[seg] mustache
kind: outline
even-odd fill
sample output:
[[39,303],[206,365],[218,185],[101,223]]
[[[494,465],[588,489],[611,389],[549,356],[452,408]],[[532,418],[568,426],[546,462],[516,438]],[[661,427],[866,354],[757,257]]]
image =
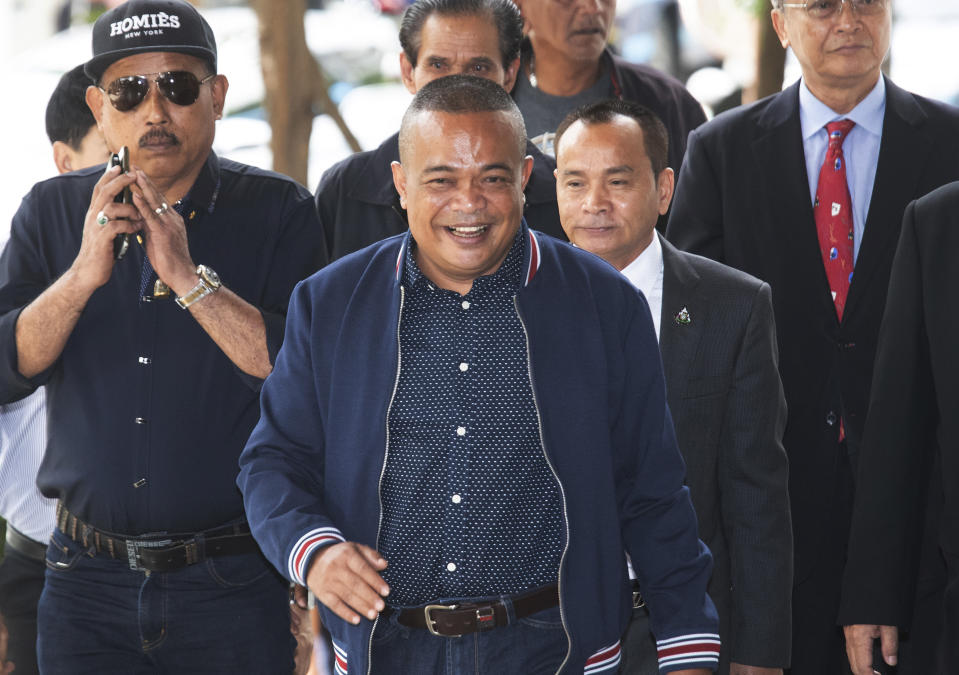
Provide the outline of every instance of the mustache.
[[157,141],[166,142],[175,145],[181,144],[176,135],[163,129],[153,129],[142,136],[138,142],[138,146],[142,147],[153,144]]
[[599,32],[604,33],[606,32],[606,28],[601,20],[588,20],[578,25],[574,25],[571,32],[574,33]]

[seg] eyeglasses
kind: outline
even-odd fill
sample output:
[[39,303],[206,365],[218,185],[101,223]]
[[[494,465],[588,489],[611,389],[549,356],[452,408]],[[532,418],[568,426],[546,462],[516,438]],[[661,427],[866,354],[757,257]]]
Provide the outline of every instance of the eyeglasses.
[[801,3],[782,3],[781,8],[789,8],[804,9],[810,18],[822,20],[828,19],[840,13],[844,5],[848,4],[855,13],[860,16],[868,16],[881,14],[886,8],[887,0],[814,0]]
[[107,95],[116,110],[123,112],[132,110],[145,99],[149,91],[151,81],[156,83],[159,93],[178,106],[190,106],[198,99],[201,85],[206,83],[215,77],[214,73],[200,80],[190,71],[170,71],[144,75],[133,75],[117,78],[105,88],[100,87]]

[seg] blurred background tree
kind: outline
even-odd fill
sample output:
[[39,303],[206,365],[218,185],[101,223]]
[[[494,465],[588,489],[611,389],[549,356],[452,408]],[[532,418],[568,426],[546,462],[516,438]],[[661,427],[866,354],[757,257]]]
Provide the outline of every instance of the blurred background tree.
[[741,0],[758,18],[758,26],[756,46],[755,78],[752,86],[746,87],[743,94],[743,103],[750,102],[781,91],[784,77],[786,51],[781,44],[770,19],[771,3],[767,0]]
[[362,149],[329,96],[327,83],[319,65],[307,45],[304,24],[307,6],[306,0],[250,0],[258,19],[261,68],[266,91],[265,105],[272,132],[270,144],[273,158],[273,170],[290,176],[302,184],[308,185],[309,144],[315,110],[329,114],[336,123],[353,152]]

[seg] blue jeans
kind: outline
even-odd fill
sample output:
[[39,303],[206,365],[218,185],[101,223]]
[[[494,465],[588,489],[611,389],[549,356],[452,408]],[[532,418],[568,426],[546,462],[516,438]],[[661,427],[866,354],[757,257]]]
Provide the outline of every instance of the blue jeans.
[[48,548],[46,581],[38,609],[38,653],[41,674],[48,675],[66,674],[225,673],[290,674],[293,670],[293,641],[286,584],[259,553],[218,557],[169,573],[148,573],[131,570],[126,561],[90,552],[57,529]]
[[[396,613],[379,620],[372,638],[371,671],[372,675],[391,674],[415,674],[450,675],[482,674],[501,675],[555,675],[567,655],[568,641],[561,622],[559,608],[552,608],[515,621],[506,626],[453,638],[435,636],[425,629],[409,628],[398,623]],[[512,607],[508,613],[512,620]]]

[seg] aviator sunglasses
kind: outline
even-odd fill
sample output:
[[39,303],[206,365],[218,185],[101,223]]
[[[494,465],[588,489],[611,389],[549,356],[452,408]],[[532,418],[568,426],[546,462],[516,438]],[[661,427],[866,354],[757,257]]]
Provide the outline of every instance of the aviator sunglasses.
[[106,93],[115,109],[122,112],[130,111],[142,102],[148,94],[151,81],[156,83],[158,91],[167,99],[178,106],[190,106],[198,99],[201,85],[206,83],[215,77],[214,73],[200,80],[190,71],[168,71],[159,73],[125,76],[112,81],[106,88],[98,87]]

